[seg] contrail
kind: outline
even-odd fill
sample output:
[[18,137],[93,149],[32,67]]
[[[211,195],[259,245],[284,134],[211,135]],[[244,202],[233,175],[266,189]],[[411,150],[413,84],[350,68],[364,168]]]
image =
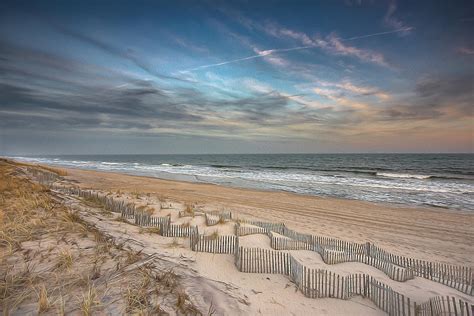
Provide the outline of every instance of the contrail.
[[[222,62],[213,64],[204,65],[180,71],[178,72],[184,73],[202,69],[220,66],[239,62],[252,59],[261,58],[270,55],[274,53],[292,51],[308,49],[312,48],[319,47],[318,45],[309,45],[307,46],[302,46],[290,48],[271,49],[263,51],[259,54],[254,55]],[[407,27],[391,31],[375,33],[366,35],[357,36],[345,39],[342,39],[342,41],[350,41],[369,37],[385,35],[392,34],[400,32],[409,31],[413,29],[413,27]]]
[[406,27],[404,28],[403,28],[391,31],[382,32],[365,35],[357,36],[345,39],[342,40],[344,41],[349,41],[359,39],[376,36],[385,35],[402,32],[410,31],[414,29],[413,27]]
[[274,53],[281,52],[292,51],[305,49],[312,48],[316,47],[316,45],[312,45],[308,46],[303,46],[290,48],[272,49],[263,51],[259,54],[254,55],[246,57],[222,62],[218,63],[205,65],[185,70],[179,71],[182,72],[187,72],[213,67],[224,65],[238,62],[257,58],[264,57],[270,55]]

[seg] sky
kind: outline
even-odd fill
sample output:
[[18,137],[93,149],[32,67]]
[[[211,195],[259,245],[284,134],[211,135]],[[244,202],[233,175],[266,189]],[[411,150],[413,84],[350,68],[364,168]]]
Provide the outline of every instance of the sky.
[[447,152],[474,152],[474,1],[370,1],[360,0],[326,1],[32,1],[17,0],[0,2],[0,155],[93,154],[256,153]]

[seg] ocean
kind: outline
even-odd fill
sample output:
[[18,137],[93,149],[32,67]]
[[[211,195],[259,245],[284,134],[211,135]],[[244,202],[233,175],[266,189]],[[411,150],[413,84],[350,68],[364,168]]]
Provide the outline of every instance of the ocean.
[[310,195],[323,196],[407,205],[420,205],[462,210],[474,210],[474,154],[233,154],[231,155],[81,155],[26,157],[10,157],[18,160],[85,169],[117,172],[168,179],[211,183],[230,186],[271,190],[278,190]]

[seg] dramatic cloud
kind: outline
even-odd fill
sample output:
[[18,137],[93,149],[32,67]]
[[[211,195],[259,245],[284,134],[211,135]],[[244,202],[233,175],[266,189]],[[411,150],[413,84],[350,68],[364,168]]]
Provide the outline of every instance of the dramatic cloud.
[[[97,10],[70,3],[67,10],[46,2],[32,4],[32,13],[24,14],[24,6],[13,3],[0,12],[0,153],[10,151],[35,152],[44,143],[44,152],[62,150],[54,141],[59,139],[68,151],[77,151],[72,144],[80,138],[84,144],[97,140],[95,150],[107,152],[173,152],[177,146],[180,152],[206,151],[208,147],[217,152],[286,151],[298,147],[310,151],[328,151],[333,148],[350,149],[353,143],[364,144],[362,149],[386,149],[404,142],[398,139],[403,136],[413,144],[431,140],[443,130],[451,131],[438,146],[441,150],[461,139],[460,149],[471,150],[466,141],[472,133],[473,70],[467,62],[472,54],[468,27],[470,21],[458,21],[465,13],[458,10],[440,18],[442,12],[435,8],[424,15],[411,12],[409,7],[390,2],[389,8],[372,2],[351,1],[351,7],[336,3],[306,4],[307,9],[299,4],[287,3],[281,9],[261,7],[256,1],[242,4],[239,11],[214,5],[189,6],[178,3],[170,6],[157,2],[148,3],[150,10],[141,10],[125,1]],[[402,37],[414,29],[405,20],[427,26],[416,37]],[[433,18],[438,24],[428,23],[427,17]],[[429,34],[437,34],[434,42]]]
[[157,71],[155,67],[152,66],[145,62],[143,58],[140,58],[134,50],[130,48],[122,49],[118,48],[113,45],[109,44],[102,40],[93,37],[87,34],[76,31],[58,24],[52,24],[53,27],[59,32],[65,35],[73,38],[77,40],[81,41],[113,56],[125,59],[131,62],[135,65],[149,74],[159,79],[184,81],[183,79],[163,74]]
[[387,12],[384,18],[384,21],[385,25],[395,30],[399,30],[399,32],[398,32],[400,36],[404,36],[409,35],[413,29],[414,28],[407,25],[395,16],[395,15],[397,8],[397,4],[395,0],[392,0],[389,5]]

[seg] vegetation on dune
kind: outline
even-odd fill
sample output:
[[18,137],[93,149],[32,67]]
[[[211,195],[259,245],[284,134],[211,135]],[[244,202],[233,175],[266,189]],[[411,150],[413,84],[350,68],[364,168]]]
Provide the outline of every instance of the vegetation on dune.
[[[122,243],[117,243],[112,237],[105,234],[95,226],[85,221],[80,213],[64,204],[60,196],[57,196],[46,187],[29,180],[25,172],[31,165],[18,164],[5,160],[0,160],[0,314],[8,315],[13,312],[60,314],[77,313],[88,315],[120,310],[127,314],[162,314],[162,303],[166,302],[181,314],[199,314],[187,297],[179,288],[178,281],[179,277],[169,271],[158,271],[152,263],[141,264],[147,257],[139,251],[134,250]],[[37,167],[38,172],[54,172],[59,175],[66,174],[53,168]],[[103,214],[98,207],[95,214]],[[89,204],[86,210],[93,212]]]

